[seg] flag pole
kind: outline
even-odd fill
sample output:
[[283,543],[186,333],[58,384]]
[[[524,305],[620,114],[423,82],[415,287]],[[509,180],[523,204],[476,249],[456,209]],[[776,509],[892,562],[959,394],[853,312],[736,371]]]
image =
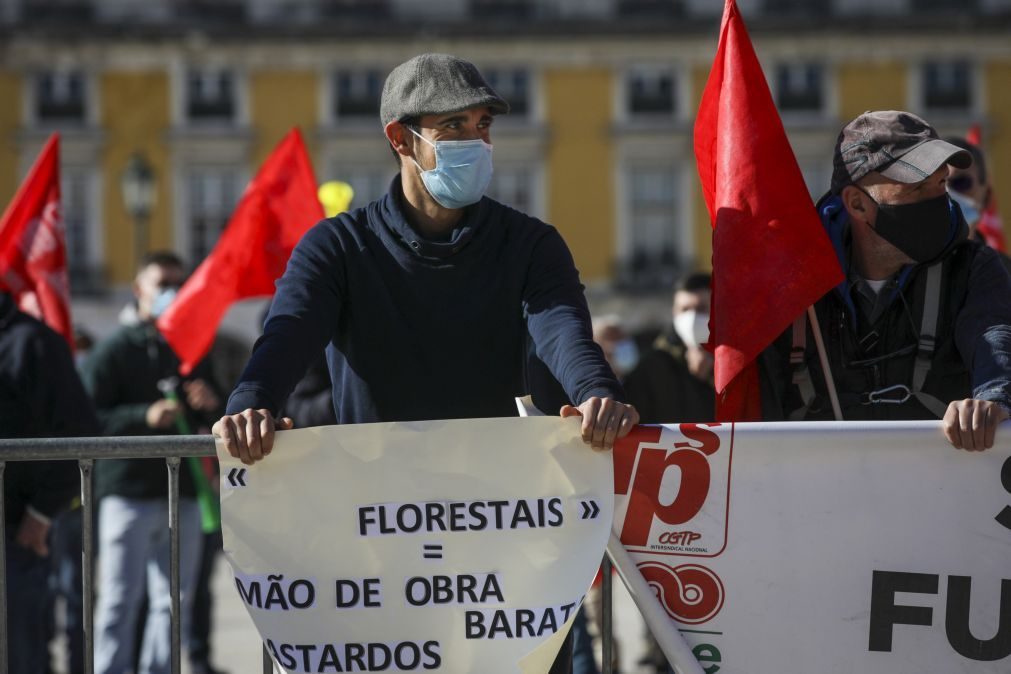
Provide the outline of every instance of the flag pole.
[[607,546],[607,553],[646,622],[676,674],[704,674],[702,667],[666,612],[661,606],[655,594],[646,582],[626,550],[612,531]]
[[842,412],[827,355],[821,332],[819,320],[812,304],[807,309],[807,314],[812,327],[812,330],[830,400],[835,418],[838,422],[843,420]]

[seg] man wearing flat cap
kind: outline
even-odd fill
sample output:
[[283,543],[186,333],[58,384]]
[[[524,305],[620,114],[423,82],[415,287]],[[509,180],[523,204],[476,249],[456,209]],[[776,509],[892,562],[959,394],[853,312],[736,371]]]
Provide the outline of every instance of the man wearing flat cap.
[[[281,278],[262,335],[215,431],[231,454],[251,464],[271,452],[276,414],[317,353],[327,351],[337,423],[516,416],[514,397],[526,393],[525,366],[530,343],[575,405],[561,408],[562,416],[582,416],[582,438],[595,448],[609,448],[639,421],[634,407],[622,403],[623,392],[592,338],[588,310],[572,257],[556,229],[484,196],[492,174],[491,126],[496,115],[508,113],[508,104],[490,87],[473,64],[445,54],[422,54],[396,67],[387,78],[382,94],[380,122],[400,168],[385,196],[366,206],[317,223],[298,244]],[[290,428],[290,420],[280,420],[280,428]]]
[[[946,193],[947,167],[967,168],[973,160],[967,151],[941,140],[932,126],[914,114],[897,111],[879,111],[862,113],[842,130],[835,148],[831,190],[816,206],[847,278],[814,305],[844,420],[890,420],[943,419],[945,435],[954,447],[978,451],[992,446],[996,426],[1007,418],[1011,403],[1011,280],[994,251],[970,239],[961,209]],[[763,401],[765,419],[833,419],[827,385],[810,324],[803,318],[763,355]]]

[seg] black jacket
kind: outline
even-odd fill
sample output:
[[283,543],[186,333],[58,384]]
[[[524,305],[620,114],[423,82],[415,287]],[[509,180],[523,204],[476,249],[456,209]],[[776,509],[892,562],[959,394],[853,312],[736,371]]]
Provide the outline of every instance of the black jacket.
[[712,380],[700,380],[689,372],[685,356],[685,346],[672,329],[656,338],[651,349],[644,354],[636,368],[628,374],[623,383],[630,403],[635,406],[640,415],[640,422],[646,424],[711,422],[715,420],[715,392]]
[[[0,438],[67,437],[93,436],[98,434],[98,426],[92,406],[77,374],[69,347],[62,337],[42,323],[19,311],[9,293],[0,293]],[[79,493],[80,483],[76,462],[65,461],[7,462],[4,477],[4,501],[7,536],[12,537],[28,505],[48,518],[59,513]]]
[[[94,400],[103,434],[113,436],[177,434],[175,428],[159,431],[146,426],[146,412],[150,405],[164,396],[158,386],[160,380],[179,376],[179,360],[152,323],[145,323],[122,327],[97,345],[87,359],[82,373],[85,385]],[[117,495],[132,498],[167,498],[167,473],[164,459],[117,459],[97,461],[95,472],[96,496]],[[195,493],[191,472],[184,463],[180,471],[180,495],[191,496]],[[201,419],[188,410],[187,417],[193,434],[199,427],[212,425],[215,415]],[[213,378],[205,364],[201,362],[188,379],[202,379],[213,387]]]
[[[972,398],[993,401],[1011,409],[1011,281],[996,252],[975,241],[966,240],[967,230],[960,213],[953,213],[951,242],[935,261],[905,267],[894,281],[880,292],[888,304],[872,322],[859,305],[852,282],[845,281],[814,304],[845,420],[906,420],[938,418],[913,395],[903,402],[872,402],[873,398],[902,399],[912,383],[924,313],[928,269],[935,264],[942,264],[935,346],[922,391],[945,405],[954,400]],[[790,360],[793,330],[789,329],[761,356],[763,416],[767,420],[784,420],[803,407],[798,386],[794,386]],[[824,421],[833,418],[811,325],[807,325],[805,359],[816,397],[801,418]],[[826,199],[818,208],[845,270],[849,267],[847,216],[838,199]]]

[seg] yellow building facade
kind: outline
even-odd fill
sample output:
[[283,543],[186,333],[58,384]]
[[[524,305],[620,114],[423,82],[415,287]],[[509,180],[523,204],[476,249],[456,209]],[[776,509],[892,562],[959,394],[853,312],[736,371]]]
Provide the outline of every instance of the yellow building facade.
[[[557,226],[566,238],[587,285],[664,292],[675,274],[711,264],[710,220],[699,191],[692,145],[692,122],[715,48],[716,21],[700,30],[672,35],[501,36],[482,40],[464,37],[336,40],[170,38],[147,42],[120,37],[63,42],[41,36],[14,36],[0,52],[0,201],[7,202],[50,131],[60,131],[64,139],[64,194],[72,259],[82,288],[126,284],[132,275],[137,227],[124,206],[119,180],[131,155],[142,154],[156,178],[156,207],[145,232],[151,248],[176,248],[193,264],[209,251],[247,182],[276,143],[294,125],[302,128],[320,181],[341,178],[356,187],[355,206],[383,194],[396,168],[384,141],[376,112],[382,80],[393,66],[422,51],[447,51],[477,62],[516,110],[493,127],[496,173],[491,194]],[[772,30],[753,32],[752,37],[812,194],[816,197],[829,185],[832,147],[840,126],[865,109],[900,108],[921,113],[944,134],[964,134],[971,124],[980,124],[996,193],[1011,205],[1011,39],[1006,31],[952,34],[906,32],[892,36]]]

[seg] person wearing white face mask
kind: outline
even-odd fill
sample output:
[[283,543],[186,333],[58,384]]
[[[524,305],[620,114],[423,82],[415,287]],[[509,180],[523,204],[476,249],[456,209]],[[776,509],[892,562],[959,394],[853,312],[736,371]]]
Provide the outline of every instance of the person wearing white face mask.
[[[992,192],[984,153],[978,146],[962,138],[952,137],[945,140],[953,145],[969,152],[973,160],[968,168],[948,167],[947,192],[952,201],[958,204],[969,229],[969,238],[993,245],[1002,243],[1002,239],[991,241],[993,231],[1002,232],[1002,225],[999,217],[987,209],[992,197]],[[1005,268],[1011,273],[1011,258],[998,249],[999,256]]]
[[639,411],[644,423],[705,422],[714,420],[713,356],[705,347],[709,337],[709,316],[711,297],[711,275],[703,273],[693,273],[681,279],[675,284],[672,306],[672,319],[669,327],[657,337],[651,349],[642,356],[639,366],[625,378],[624,383],[629,399]]

